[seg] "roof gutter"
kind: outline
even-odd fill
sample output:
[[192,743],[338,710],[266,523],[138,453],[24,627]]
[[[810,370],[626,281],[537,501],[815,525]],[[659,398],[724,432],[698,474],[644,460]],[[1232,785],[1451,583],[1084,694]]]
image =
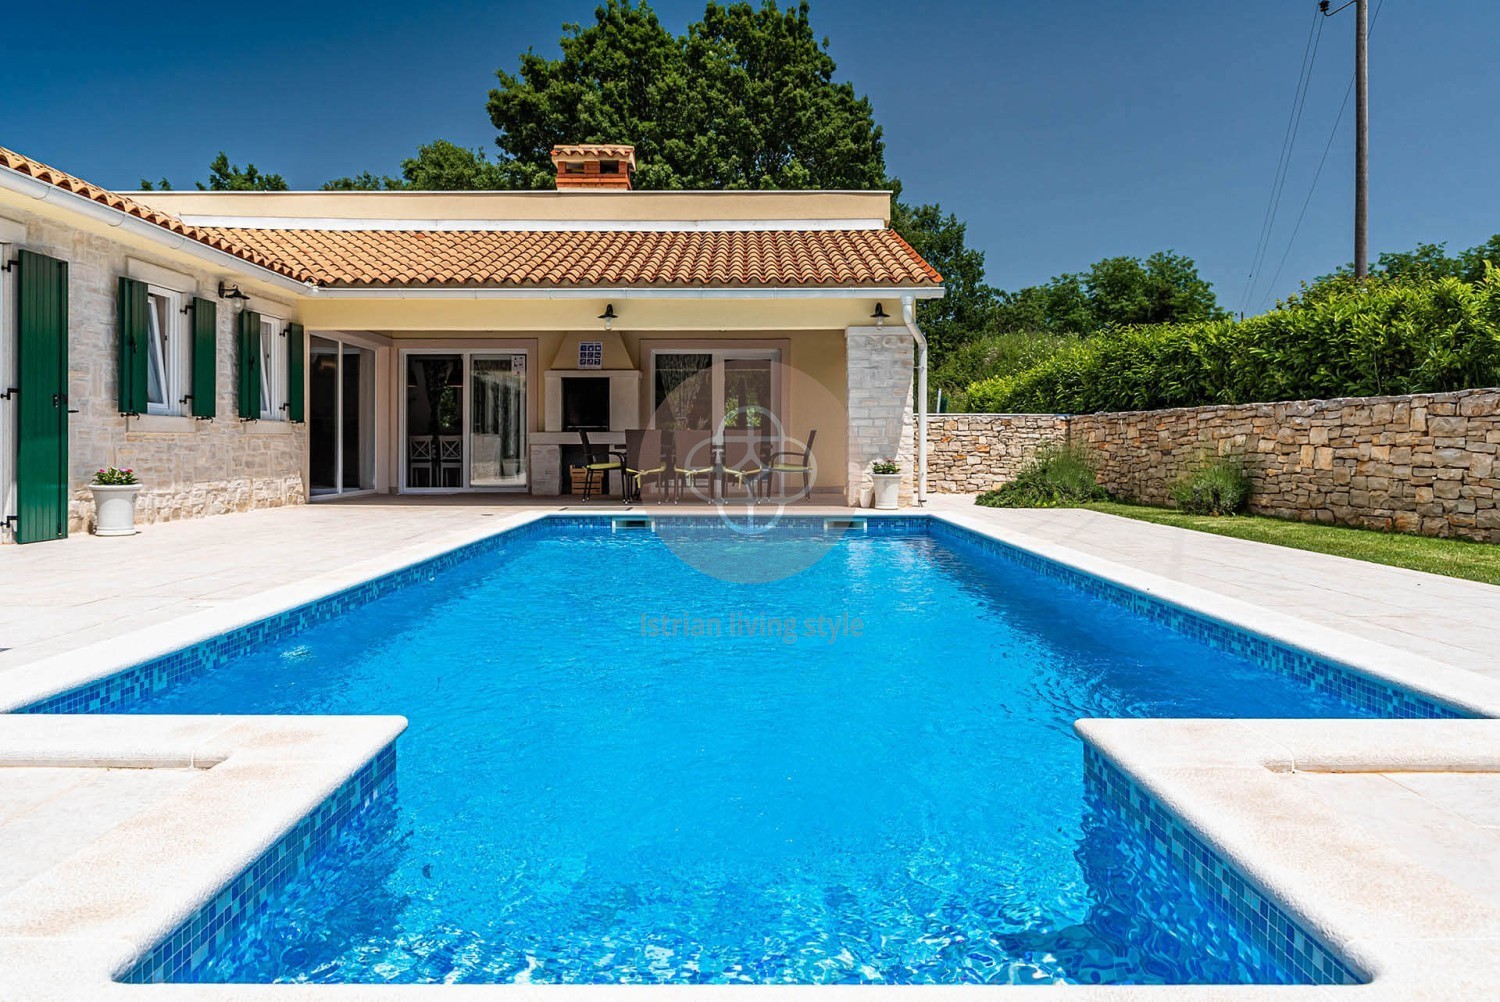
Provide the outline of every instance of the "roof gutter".
[[169,250],[178,251],[199,259],[215,269],[243,274],[248,272],[253,278],[286,292],[304,296],[314,292],[316,288],[143,219],[6,167],[0,167],[0,188],[40,201],[45,201],[107,225],[144,238]]
[[945,292],[942,286],[885,287],[873,286],[805,287],[629,287],[615,286],[424,288],[420,287],[320,287],[315,290],[302,289],[303,293],[315,295],[318,299],[503,300],[652,299],[708,300],[713,299],[868,299],[875,295],[900,295],[903,300],[940,298]]
[[903,322],[916,343],[918,350],[916,395],[918,424],[916,494],[918,505],[925,505],[927,496],[928,438],[928,344],[925,336],[916,323],[914,296],[904,294],[901,299]]

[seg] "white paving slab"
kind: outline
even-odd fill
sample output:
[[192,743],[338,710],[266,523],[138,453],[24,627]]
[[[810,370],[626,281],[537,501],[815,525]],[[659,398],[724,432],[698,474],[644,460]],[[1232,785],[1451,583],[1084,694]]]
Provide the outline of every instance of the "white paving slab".
[[959,514],[1005,530],[1066,547],[1208,591],[1301,618],[1406,651],[1500,678],[1500,587],[1345,558],[1165,526],[1082,509],[994,509],[975,506],[970,496],[934,496],[928,505],[932,511]]

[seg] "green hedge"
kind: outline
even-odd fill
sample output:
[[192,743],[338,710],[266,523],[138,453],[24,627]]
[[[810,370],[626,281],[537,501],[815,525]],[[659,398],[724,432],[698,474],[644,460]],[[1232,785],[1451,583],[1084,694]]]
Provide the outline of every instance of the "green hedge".
[[969,387],[967,404],[973,411],[1082,413],[1217,404],[1434,392],[1500,384],[1500,271],[1491,268],[1483,282],[1471,284],[1454,279],[1353,289],[1313,302],[1298,302],[1246,320],[1138,327],[1108,331],[1078,342],[1026,371],[976,382]]

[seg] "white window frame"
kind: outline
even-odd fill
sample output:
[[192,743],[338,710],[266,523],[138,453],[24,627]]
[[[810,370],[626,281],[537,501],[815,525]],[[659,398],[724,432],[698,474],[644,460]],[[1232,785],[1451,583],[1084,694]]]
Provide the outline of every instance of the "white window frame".
[[288,368],[287,329],[290,321],[270,314],[262,313],[260,318],[261,364],[261,411],[258,419],[265,421],[288,421],[288,394],[287,390]]
[[[147,401],[147,415],[179,416],[185,413],[184,398],[189,394],[188,381],[191,373],[190,348],[183,311],[184,293],[161,286],[148,284],[148,351],[158,359],[161,375],[163,402]],[[152,327],[164,320],[166,329],[152,332]],[[157,314],[156,300],[164,305],[163,314]]]

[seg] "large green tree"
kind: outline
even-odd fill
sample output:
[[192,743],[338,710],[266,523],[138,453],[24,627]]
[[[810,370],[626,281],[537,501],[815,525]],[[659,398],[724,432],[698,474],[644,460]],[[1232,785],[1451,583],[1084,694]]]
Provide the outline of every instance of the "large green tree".
[[807,2],[782,11],[770,0],[761,5],[708,3],[703,18],[677,37],[663,27],[649,4],[606,0],[590,25],[565,24],[560,58],[549,59],[529,50],[521,56],[518,72],[497,71],[499,86],[490,92],[488,108],[502,154],[500,168],[507,187],[548,188],[554,181],[549,152],[557,143],[631,142],[640,161],[634,184],[643,189],[874,188],[886,183],[882,140],[869,101],[857,95],[851,84],[834,80],[835,62],[812,30]]
[[985,281],[984,253],[966,245],[966,225],[935,203],[909,207],[898,200],[894,203],[892,224],[920,255],[943,275],[946,293],[942,299],[923,301],[919,306],[918,320],[929,342],[935,364],[948,354],[974,338],[989,325],[995,306],[995,291]]

